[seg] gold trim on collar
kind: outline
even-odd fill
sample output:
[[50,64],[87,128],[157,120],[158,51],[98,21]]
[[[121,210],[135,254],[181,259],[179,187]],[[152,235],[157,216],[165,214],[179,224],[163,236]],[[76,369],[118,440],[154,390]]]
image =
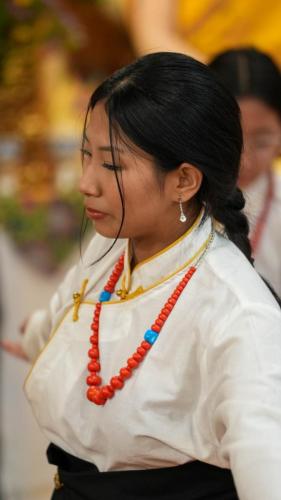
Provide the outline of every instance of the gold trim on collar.
[[[199,224],[203,216],[204,208],[202,208],[199,214],[194,222],[190,228],[181,236],[176,240],[169,245],[150,257],[144,260],[135,266],[131,273],[130,260],[130,239],[127,243],[126,260],[127,274],[123,273],[121,288],[117,291],[117,295],[120,296],[121,300],[125,300],[131,294],[129,293],[131,286],[132,274],[141,267],[146,264],[152,261],[165,253],[185,239]],[[135,292],[131,293],[135,296]]]
[[[160,280],[157,281],[148,287],[144,289],[141,285],[133,292],[127,294],[125,298],[120,300],[111,300],[103,302],[103,306],[114,304],[119,304],[133,299],[140,295],[141,295],[166,282],[167,281],[178,273],[182,271],[196,260],[202,255],[209,244],[213,237],[212,231],[205,241],[191,258],[187,260],[184,264],[171,273]],[[94,305],[97,303],[89,300],[82,302],[85,304],[89,304]]]

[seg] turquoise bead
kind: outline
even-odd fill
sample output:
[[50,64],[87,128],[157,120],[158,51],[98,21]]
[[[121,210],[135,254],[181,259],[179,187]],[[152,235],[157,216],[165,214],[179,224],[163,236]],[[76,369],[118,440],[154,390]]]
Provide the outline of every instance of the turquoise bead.
[[111,297],[111,293],[107,291],[106,292],[105,290],[100,293],[99,300],[100,302],[104,302],[109,301]]
[[145,332],[144,338],[148,343],[152,344],[156,341],[158,337],[158,333],[153,330],[150,329]]

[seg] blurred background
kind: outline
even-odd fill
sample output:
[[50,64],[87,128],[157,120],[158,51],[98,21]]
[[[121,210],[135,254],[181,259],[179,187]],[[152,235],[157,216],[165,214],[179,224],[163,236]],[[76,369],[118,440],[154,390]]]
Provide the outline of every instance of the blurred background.
[[[19,334],[19,325],[34,309],[44,306],[66,271],[79,255],[79,233],[82,217],[82,207],[77,188],[80,170],[80,138],[86,106],[91,93],[97,84],[111,72],[133,60],[138,55],[159,50],[173,50],[188,53],[206,62],[219,51],[241,45],[253,45],[268,52],[279,64],[281,60],[281,1],[247,0],[171,0],[0,0],[0,307],[1,337],[16,340]],[[1,500],[48,500],[52,487],[53,469],[45,463],[45,443],[22,393],[22,385],[29,367],[23,362],[0,352],[1,368],[0,452],[1,456],[1,475],[0,496]]]

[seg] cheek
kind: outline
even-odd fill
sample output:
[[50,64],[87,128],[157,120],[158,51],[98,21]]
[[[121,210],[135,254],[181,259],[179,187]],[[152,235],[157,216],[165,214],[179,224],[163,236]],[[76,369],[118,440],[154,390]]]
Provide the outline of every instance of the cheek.
[[155,228],[155,225],[163,215],[165,208],[165,203],[161,196],[159,188],[148,184],[147,187],[140,185],[135,189],[131,191],[125,191],[125,217],[124,226],[126,229],[135,231],[140,233],[144,230],[148,230],[151,228]]
[[272,155],[262,153],[256,154],[258,153],[247,153],[243,154],[241,162],[240,173],[239,178],[239,182],[242,186],[245,185],[245,186],[251,183],[261,175],[268,171],[271,167],[274,159]]

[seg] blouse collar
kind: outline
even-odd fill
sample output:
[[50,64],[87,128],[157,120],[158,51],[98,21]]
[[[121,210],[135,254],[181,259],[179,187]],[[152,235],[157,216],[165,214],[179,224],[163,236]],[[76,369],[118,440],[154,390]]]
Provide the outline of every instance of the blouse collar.
[[130,266],[131,255],[130,252],[130,242],[127,240],[124,259],[124,270],[121,279],[121,288],[117,291],[117,295],[123,299],[130,298],[141,293],[146,290],[160,284],[194,263],[202,252],[210,236],[212,226],[210,217],[204,218],[204,210],[202,210],[193,225],[187,232],[174,242],[151,257],[136,265],[132,272]]

